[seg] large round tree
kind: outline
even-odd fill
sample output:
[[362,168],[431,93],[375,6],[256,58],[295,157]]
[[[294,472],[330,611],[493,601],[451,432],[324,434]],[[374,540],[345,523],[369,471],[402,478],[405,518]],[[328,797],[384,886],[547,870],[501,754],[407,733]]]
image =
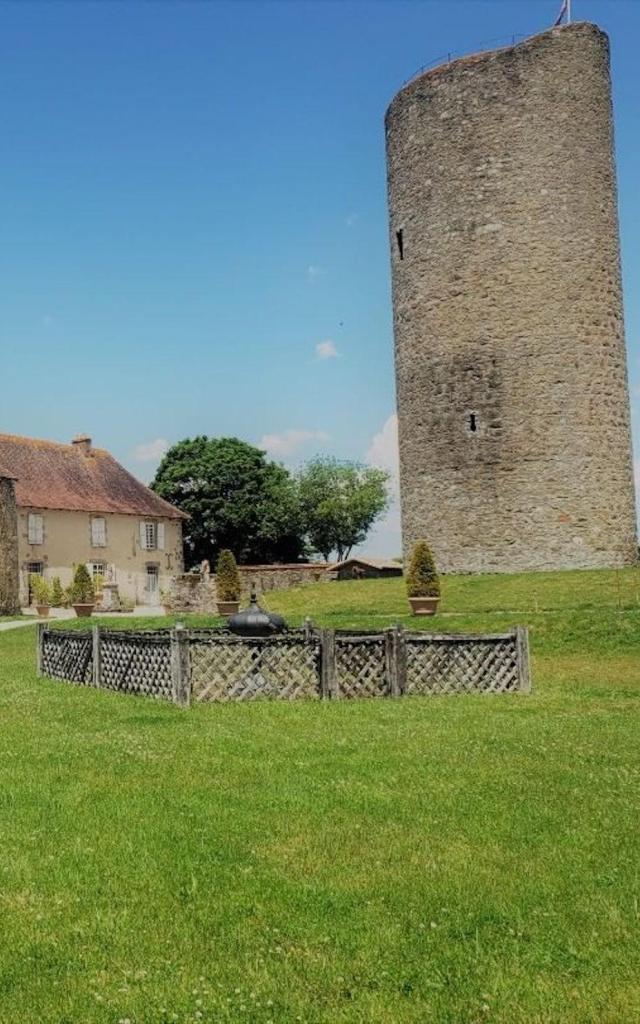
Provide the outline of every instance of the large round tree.
[[191,517],[184,525],[185,562],[190,567],[207,558],[213,565],[221,549],[231,549],[239,562],[243,564],[296,561],[304,551],[303,533],[296,485],[285,468],[267,460],[263,451],[236,438],[212,438],[202,436],[177,442],[164,456],[151,486],[156,493]]

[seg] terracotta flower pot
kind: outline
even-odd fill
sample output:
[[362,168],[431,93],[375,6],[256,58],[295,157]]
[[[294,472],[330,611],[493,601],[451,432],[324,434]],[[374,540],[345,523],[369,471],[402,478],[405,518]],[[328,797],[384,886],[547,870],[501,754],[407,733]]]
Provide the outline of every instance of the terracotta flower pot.
[[92,603],[74,603],[73,607],[77,617],[90,617],[96,604]]
[[419,597],[408,597],[413,615],[421,615],[432,616],[436,614],[440,600],[440,597],[424,596]]
[[43,618],[49,618],[50,606],[48,605],[42,605],[38,604],[36,606],[38,617]]
[[217,601],[218,614],[221,616],[227,617],[237,613],[240,607],[240,602],[239,601]]

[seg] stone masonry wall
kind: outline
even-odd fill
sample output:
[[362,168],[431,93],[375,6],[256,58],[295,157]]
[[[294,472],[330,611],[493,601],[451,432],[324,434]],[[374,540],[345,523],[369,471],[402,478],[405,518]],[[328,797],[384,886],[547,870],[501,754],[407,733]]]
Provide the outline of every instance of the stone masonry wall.
[[[243,587],[243,601],[247,599],[254,585],[259,596],[263,592],[275,589],[285,589],[330,579],[328,571],[331,567],[324,563],[254,566],[239,566]],[[198,573],[187,573],[175,578],[171,592],[172,609],[179,612],[191,612],[203,614],[217,614],[215,575],[202,575]]]
[[590,23],[576,23],[537,35],[516,46],[455,61],[416,78],[396,95],[387,113],[386,124],[404,555],[421,536],[431,543],[442,571],[474,572],[624,565],[636,561],[636,530],[623,317],[607,35]]
[[20,609],[19,600],[19,575],[17,511],[14,484],[13,480],[0,476],[0,615],[10,615],[18,613]]

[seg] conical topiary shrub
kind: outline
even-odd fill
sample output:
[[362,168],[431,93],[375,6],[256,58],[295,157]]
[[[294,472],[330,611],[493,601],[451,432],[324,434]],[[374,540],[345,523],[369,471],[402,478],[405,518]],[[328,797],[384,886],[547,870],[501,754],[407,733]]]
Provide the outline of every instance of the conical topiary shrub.
[[426,541],[418,541],[413,550],[406,579],[407,591],[412,608],[413,614],[435,614],[441,593],[439,577],[436,568],[433,554]]
[[71,601],[79,617],[90,615],[95,602],[95,592],[92,578],[85,564],[81,562],[75,569],[73,581],[71,587]]
[[230,550],[224,549],[219,554],[216,570],[216,593],[218,605],[218,609],[221,614],[232,614],[238,609],[241,592],[241,582],[240,575],[234,555]]
[[64,602],[64,591],[61,584],[60,578],[57,576],[52,580],[51,593],[51,606],[54,608],[61,608]]

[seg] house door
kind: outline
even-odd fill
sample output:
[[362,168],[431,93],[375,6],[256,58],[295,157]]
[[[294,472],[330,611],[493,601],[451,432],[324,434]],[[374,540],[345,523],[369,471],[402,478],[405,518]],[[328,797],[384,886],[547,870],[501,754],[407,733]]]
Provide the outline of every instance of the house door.
[[155,564],[148,564],[146,567],[146,575],[145,600],[148,605],[159,605],[159,566]]
[[27,587],[26,585],[27,597],[27,605],[30,606],[34,603],[34,597],[31,584],[31,575],[37,575],[44,576],[44,564],[41,562],[30,562],[26,564]]

